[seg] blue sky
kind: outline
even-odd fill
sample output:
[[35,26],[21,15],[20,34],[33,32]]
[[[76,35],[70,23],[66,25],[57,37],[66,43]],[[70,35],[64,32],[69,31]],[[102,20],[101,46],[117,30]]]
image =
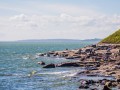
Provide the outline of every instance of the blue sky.
[[[36,14],[40,14],[40,13],[36,12],[34,12],[34,11],[38,10],[42,10],[38,8],[37,9],[36,4],[38,5],[41,4],[39,5],[44,4],[44,5],[47,4],[60,4],[64,5],[77,6],[79,7],[80,6],[87,8],[94,9],[92,10],[97,10],[102,13],[109,14],[107,15],[116,14],[120,14],[120,9],[119,11],[120,5],[120,0],[1,0],[0,2],[0,6],[1,6],[0,10],[2,13],[0,15],[13,15],[23,13],[21,12],[25,13],[24,11],[19,11],[19,10],[17,11],[13,9],[10,8],[16,8],[27,9],[29,12],[32,7],[32,9],[35,15]],[[44,12],[42,13],[41,14],[48,14],[46,10],[46,13],[43,9]],[[49,14],[52,14],[52,12],[49,12]],[[31,14],[33,14],[32,12],[31,10]],[[27,15],[28,13],[26,11]]]
[[0,0],[0,41],[11,41],[25,39],[56,39],[60,38],[71,39],[78,39],[99,38],[103,38],[112,33],[116,30],[119,29],[120,23],[120,9],[119,11],[120,5],[120,0]]

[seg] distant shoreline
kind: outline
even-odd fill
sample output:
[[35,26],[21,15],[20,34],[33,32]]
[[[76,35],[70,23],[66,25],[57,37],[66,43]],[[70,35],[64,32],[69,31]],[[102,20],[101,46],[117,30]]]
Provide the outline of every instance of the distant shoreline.
[[103,39],[99,39],[95,38],[96,39],[86,39],[82,40],[78,39],[33,39],[23,40],[9,41],[0,41],[1,42],[98,42]]

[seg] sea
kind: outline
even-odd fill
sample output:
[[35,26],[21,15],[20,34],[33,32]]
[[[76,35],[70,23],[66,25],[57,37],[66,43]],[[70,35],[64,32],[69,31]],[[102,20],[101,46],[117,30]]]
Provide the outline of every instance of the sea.
[[39,61],[43,61],[47,64],[53,63],[55,64],[63,62],[65,62],[70,61],[64,58],[42,57],[36,55],[39,53],[44,53],[50,51],[54,51],[65,50],[66,48],[70,50],[75,49],[81,48],[92,44],[96,42],[0,42],[0,90],[77,90],[79,86],[79,83],[76,78],[75,80],[73,77],[77,72],[84,70],[83,68],[77,67],[66,67],[48,68],[42,68],[43,66],[38,64]]

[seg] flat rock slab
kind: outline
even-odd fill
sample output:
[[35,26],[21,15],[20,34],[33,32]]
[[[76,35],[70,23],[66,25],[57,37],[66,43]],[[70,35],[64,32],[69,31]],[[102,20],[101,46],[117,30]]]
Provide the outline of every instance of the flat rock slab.
[[46,65],[42,68],[55,68],[55,64],[47,64],[49,65]]

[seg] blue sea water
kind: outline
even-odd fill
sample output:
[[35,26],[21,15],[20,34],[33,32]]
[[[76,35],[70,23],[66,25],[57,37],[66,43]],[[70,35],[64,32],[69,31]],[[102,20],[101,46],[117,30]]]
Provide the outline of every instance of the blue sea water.
[[0,45],[0,90],[77,90],[78,86],[79,88],[79,83],[74,80],[72,80],[71,76],[72,76],[78,71],[82,70],[82,69],[78,67],[76,68],[70,67],[72,68],[56,68],[48,69],[42,68],[42,66],[38,64],[36,62],[43,61],[48,64],[51,63],[59,63],[69,61],[67,60],[62,58],[58,58],[40,57],[36,57],[36,53],[41,53],[56,50],[65,50],[66,48],[70,49],[74,49],[83,47],[92,43],[88,42],[90,43],[70,42],[56,42],[58,43],[52,42],[1,42]]

